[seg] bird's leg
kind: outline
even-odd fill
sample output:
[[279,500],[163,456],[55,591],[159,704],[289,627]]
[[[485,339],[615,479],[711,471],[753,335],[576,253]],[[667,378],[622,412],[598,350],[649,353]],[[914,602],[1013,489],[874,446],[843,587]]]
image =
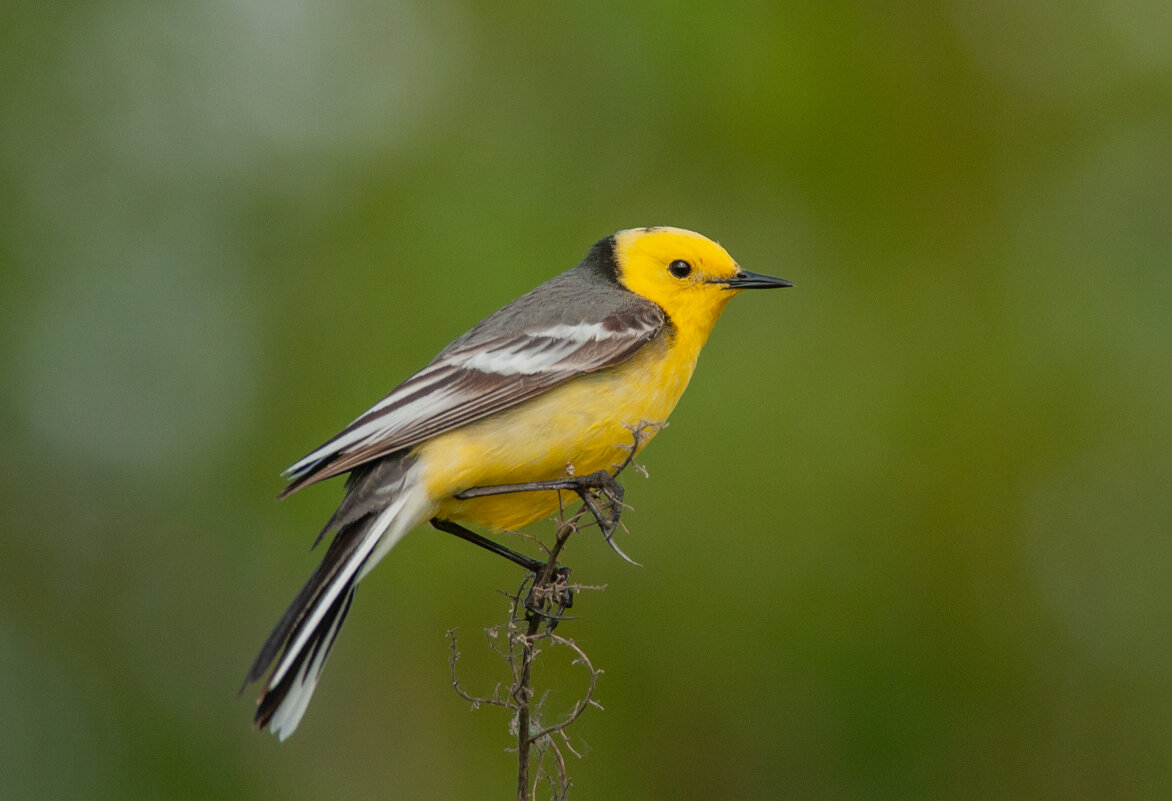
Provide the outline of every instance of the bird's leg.
[[438,530],[454,535],[511,561],[538,576],[546,563],[517,552],[451,521],[435,517],[430,520],[431,525]]
[[548,602],[536,598],[537,578],[542,576],[546,563],[517,552],[451,521],[435,517],[429,523],[438,530],[451,534],[508,559],[531,573],[535,582],[525,601],[525,607],[528,611],[551,620],[551,627],[564,618],[562,613],[573,605],[573,590],[568,586],[569,567],[554,568],[551,588],[558,591],[558,612],[550,613],[543,608]]
[[[581,498],[586,508],[596,520],[608,545],[625,560],[635,565],[639,564],[624,553],[614,540],[613,536],[620,519],[624,489],[607,470],[601,470],[582,476],[570,476],[555,480],[475,487],[456,493],[454,497],[461,500],[494,495],[519,492],[561,490],[573,491]],[[611,514],[605,514],[598,502],[596,495],[607,499]]]

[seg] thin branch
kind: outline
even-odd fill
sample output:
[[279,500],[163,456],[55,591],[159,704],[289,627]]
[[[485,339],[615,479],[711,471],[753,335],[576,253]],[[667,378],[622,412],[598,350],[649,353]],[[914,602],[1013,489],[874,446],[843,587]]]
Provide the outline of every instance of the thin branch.
[[[490,649],[506,661],[511,679],[507,691],[498,683],[489,696],[477,696],[464,689],[457,675],[457,663],[460,657],[456,629],[449,630],[449,667],[452,685],[457,694],[476,708],[484,703],[513,711],[510,729],[516,736],[518,801],[535,801],[539,785],[546,784],[553,799],[566,799],[571,783],[564,750],[580,758],[566,731],[589,708],[603,709],[595,695],[602,672],[573,640],[554,633],[578,591],[603,588],[569,583],[569,568],[558,566],[558,559],[570,536],[585,527],[597,524],[611,548],[631,562],[611,539],[616,527],[622,524],[623,490],[613,479],[630,466],[647,476],[647,471],[634,461],[636,453],[665,423],[642,422],[628,428],[633,440],[622,463],[612,465],[614,472],[606,476],[602,470],[596,475],[607,480],[595,485],[558,488],[559,505],[564,489],[573,489],[583,503],[572,515],[561,504],[555,537],[551,546],[527,533],[521,535],[536,542],[546,557],[544,563],[528,575],[510,601],[509,622],[485,629]],[[588,675],[585,690],[558,723],[542,722],[545,697],[534,705],[533,666],[544,644],[571,649],[573,656],[570,664],[583,667]],[[479,488],[467,491],[469,497],[549,488],[550,481],[535,484]],[[545,756],[552,758],[552,766],[546,765]],[[567,477],[573,477],[573,470],[568,466]]]

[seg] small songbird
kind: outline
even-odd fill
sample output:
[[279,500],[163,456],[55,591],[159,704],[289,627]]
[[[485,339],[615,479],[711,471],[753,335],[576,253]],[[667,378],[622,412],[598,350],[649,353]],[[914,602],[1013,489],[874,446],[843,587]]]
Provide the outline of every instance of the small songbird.
[[[276,659],[258,703],[255,723],[286,739],[298,726],[360,581],[406,533],[424,522],[505,552],[459,524],[469,523],[495,530],[514,530],[557,512],[568,477],[596,474],[606,480],[655,433],[652,427],[632,440],[632,431],[644,423],[665,421],[690,381],[700,351],[727,302],[742,290],[792,286],[788,281],[743,270],[720,245],[699,234],[675,227],[625,229],[596,243],[580,264],[538,286],[473,327],[333,438],[290,467],[283,497],[320,480],[349,472],[344,499],[319,536],[335,532],[324,557],[269,636],[249,672],[245,684],[260,679]],[[530,491],[480,492],[476,489],[520,484]]]

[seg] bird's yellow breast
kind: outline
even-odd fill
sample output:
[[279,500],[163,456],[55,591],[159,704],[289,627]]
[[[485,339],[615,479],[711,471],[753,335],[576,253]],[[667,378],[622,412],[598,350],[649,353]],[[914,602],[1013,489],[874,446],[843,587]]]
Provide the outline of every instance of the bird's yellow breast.
[[[551,491],[517,493],[466,500],[454,499],[453,494],[472,487],[550,480],[617,468],[624,460],[635,440],[631,429],[643,422],[662,423],[667,419],[688,384],[708,331],[683,333],[670,326],[627,361],[612,368],[579,377],[536,398],[423,443],[416,449],[430,496],[440,500],[436,514],[441,518],[503,529],[515,529],[558,511],[559,493]],[[651,439],[646,434],[639,447]]]

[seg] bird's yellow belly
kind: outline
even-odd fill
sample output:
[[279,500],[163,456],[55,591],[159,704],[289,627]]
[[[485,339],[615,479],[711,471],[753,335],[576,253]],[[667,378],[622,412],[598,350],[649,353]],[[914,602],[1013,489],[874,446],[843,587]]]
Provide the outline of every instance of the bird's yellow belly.
[[[647,346],[629,361],[614,368],[581,377],[520,405],[425,442],[416,448],[430,496],[441,499],[436,514],[441,518],[503,529],[515,529],[552,514],[559,509],[559,493],[553,491],[525,492],[463,500],[451,496],[472,487],[550,480],[602,470],[613,471],[624,461],[635,442],[632,430],[642,422],[663,423],[674,408],[694,371],[695,356],[669,347],[667,337]],[[653,429],[643,435],[639,447],[650,441]]]

